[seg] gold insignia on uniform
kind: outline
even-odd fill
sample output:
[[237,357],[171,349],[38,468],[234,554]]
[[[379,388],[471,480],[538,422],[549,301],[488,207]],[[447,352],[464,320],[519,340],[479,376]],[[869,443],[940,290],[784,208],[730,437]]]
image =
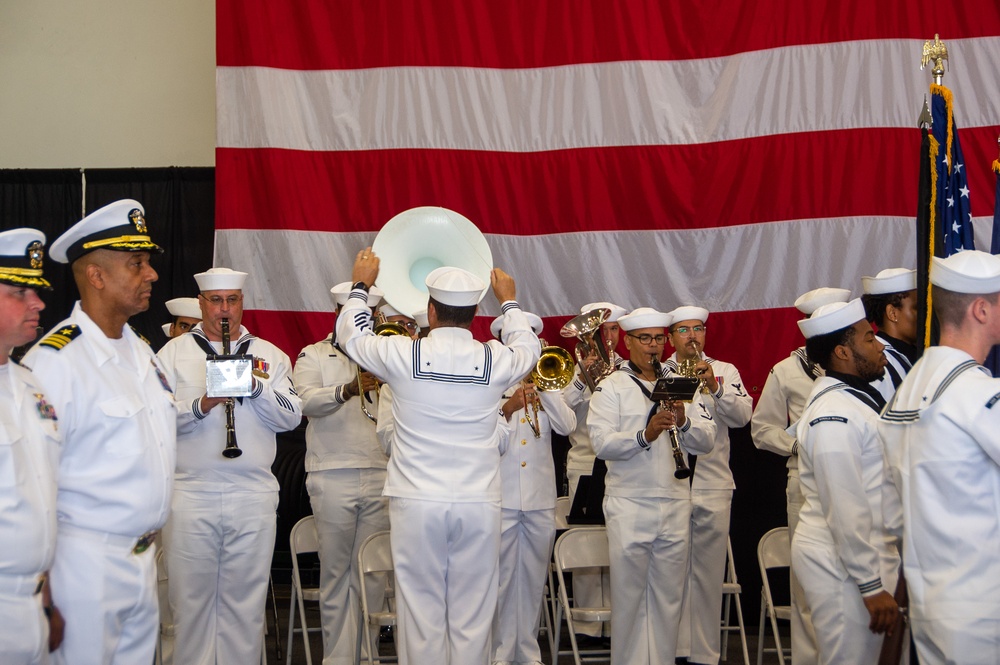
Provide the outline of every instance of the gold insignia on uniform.
[[40,341],[39,345],[48,347],[60,350],[81,334],[81,328],[77,325],[73,324],[61,328],[53,332]]
[[135,208],[130,211],[128,216],[130,220],[136,228],[137,232],[141,234],[147,234],[147,228],[143,214],[141,210],[137,208]]
[[44,247],[40,241],[33,241],[27,248],[27,256],[30,261],[30,265],[32,269],[40,269],[43,267]]

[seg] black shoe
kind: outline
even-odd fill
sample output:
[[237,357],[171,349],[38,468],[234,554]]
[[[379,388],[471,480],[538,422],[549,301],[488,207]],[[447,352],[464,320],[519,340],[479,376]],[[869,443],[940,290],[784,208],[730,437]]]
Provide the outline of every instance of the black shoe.
[[576,633],[576,639],[577,645],[579,649],[594,650],[608,648],[604,638],[597,636],[593,636]]
[[394,635],[393,626],[381,626],[379,634],[379,643],[392,643]]

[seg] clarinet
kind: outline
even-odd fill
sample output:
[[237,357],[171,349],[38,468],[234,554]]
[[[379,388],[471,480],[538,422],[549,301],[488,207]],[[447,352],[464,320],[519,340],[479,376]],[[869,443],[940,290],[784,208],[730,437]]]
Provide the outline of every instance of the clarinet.
[[[681,448],[680,443],[680,434],[676,425],[672,425],[667,431],[670,440],[671,450],[675,465],[674,477],[678,479],[688,479],[691,475],[691,471],[687,465],[684,453]],[[660,361],[655,356],[651,356],[651,363],[657,378],[661,377],[662,367]],[[660,410],[671,408],[666,400],[660,400]]]
[[[226,421],[226,444],[222,454],[226,458],[233,459],[242,455],[242,451],[238,446],[235,428],[235,405],[234,398],[230,397],[225,403]],[[229,320],[225,318],[221,319],[222,354],[226,356],[230,355],[231,351],[230,344],[230,333]]]

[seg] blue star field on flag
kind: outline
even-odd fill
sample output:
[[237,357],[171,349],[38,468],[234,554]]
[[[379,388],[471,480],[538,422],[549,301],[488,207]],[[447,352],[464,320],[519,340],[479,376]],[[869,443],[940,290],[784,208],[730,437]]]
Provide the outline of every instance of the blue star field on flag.
[[959,251],[975,248],[974,235],[970,205],[970,199],[965,164],[959,141],[950,94],[941,94],[939,86],[932,86],[932,100],[933,134],[939,145],[936,162],[937,182],[937,216],[943,256],[949,256]]

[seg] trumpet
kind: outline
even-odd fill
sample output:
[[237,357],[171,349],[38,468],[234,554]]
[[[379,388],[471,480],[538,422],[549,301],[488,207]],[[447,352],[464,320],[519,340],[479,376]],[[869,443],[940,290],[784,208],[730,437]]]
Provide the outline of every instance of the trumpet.
[[558,346],[544,346],[535,367],[527,378],[521,382],[526,395],[525,412],[525,418],[532,430],[535,438],[540,438],[540,425],[537,414],[544,409],[536,393],[532,390],[530,400],[527,396],[529,388],[533,387],[537,390],[552,392],[561,390],[572,381],[575,370],[575,365],[568,351]]
[[[668,429],[668,433],[671,447],[671,451],[675,465],[674,477],[678,479],[685,479],[691,477],[691,471],[686,462],[684,453],[680,446],[680,433],[675,424]],[[659,378],[662,373],[662,366],[658,358],[652,354],[651,361],[655,374]],[[660,410],[669,409],[671,404],[665,400],[660,400]]]
[[524,394],[525,404],[525,419],[530,427],[536,439],[540,438],[541,431],[538,416],[539,411],[543,411],[544,407],[540,403],[537,393],[531,389],[535,387],[532,382],[532,377],[522,380],[522,389]]
[[[579,340],[575,350],[576,361],[583,370],[583,378],[592,392],[596,390],[597,384],[612,373],[615,369],[610,360],[611,353],[610,344],[603,340],[601,334],[601,326],[611,314],[611,310],[606,308],[598,308],[577,316],[566,323],[560,331],[562,337],[575,337]],[[596,353],[597,359],[588,367],[584,360],[588,356]]]
[[[376,312],[375,317],[376,324],[374,328],[375,335],[380,336],[385,336],[404,335],[408,337],[411,335],[402,324],[386,321],[384,315],[380,312]],[[363,414],[374,423],[377,423],[377,417],[365,406],[365,392],[363,386],[362,372],[364,371],[358,364],[357,369],[357,384],[361,407]],[[376,381],[375,392],[378,400],[380,388]]]
[[704,377],[705,370],[697,370],[696,367],[700,361],[701,349],[696,341],[692,341],[696,353],[696,357],[680,360],[677,364],[677,373],[682,376],[698,379],[700,383],[699,390],[702,394],[707,395],[712,393]]
[[[230,397],[225,401],[226,427],[226,444],[222,454],[225,458],[232,459],[242,456],[242,451],[238,445],[235,428],[235,407],[234,398]],[[222,342],[222,355],[227,356],[231,354],[231,343],[229,322],[228,318],[223,318],[220,323]]]

